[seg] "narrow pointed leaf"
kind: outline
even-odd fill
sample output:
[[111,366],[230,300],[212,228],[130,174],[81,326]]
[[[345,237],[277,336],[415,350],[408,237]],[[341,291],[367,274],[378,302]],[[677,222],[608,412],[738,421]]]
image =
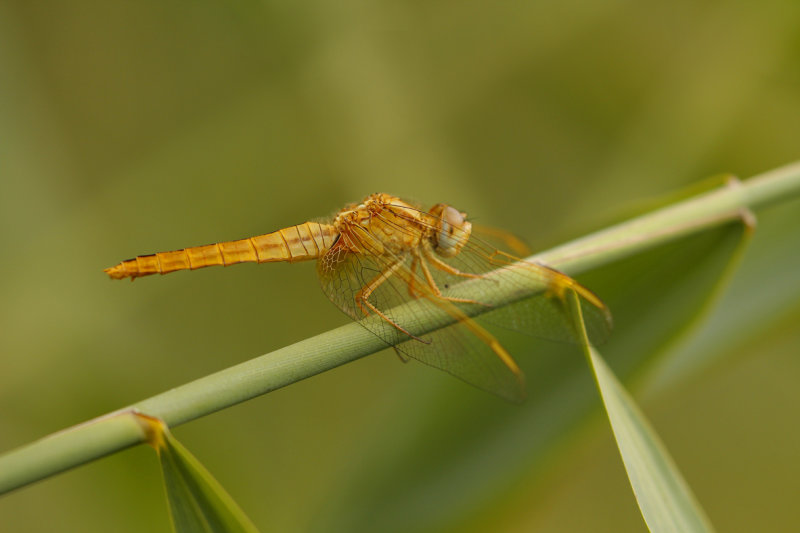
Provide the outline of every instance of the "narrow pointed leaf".
[[580,315],[580,305],[576,295],[571,298],[577,326],[582,335],[582,346],[593,373],[638,504],[650,531],[657,533],[669,533],[712,532],[713,528],[662,442],[633,399],[617,379],[602,357],[588,342]]
[[209,533],[256,533],[257,529],[226,491],[192,454],[171,435],[169,431],[165,431],[162,441],[158,447],[174,529],[178,533],[200,532]]

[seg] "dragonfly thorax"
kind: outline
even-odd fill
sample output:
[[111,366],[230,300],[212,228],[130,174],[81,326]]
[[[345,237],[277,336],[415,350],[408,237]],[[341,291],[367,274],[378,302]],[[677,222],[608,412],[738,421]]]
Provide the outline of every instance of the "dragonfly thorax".
[[342,236],[342,244],[353,252],[380,255],[386,254],[404,256],[411,250],[417,248],[429,229],[429,224],[425,224],[428,214],[395,197],[385,194],[369,195],[361,204],[353,204],[340,211],[335,218],[333,224]]
[[458,255],[470,238],[472,226],[466,219],[467,215],[446,204],[438,204],[426,212],[398,198],[385,194],[369,195],[361,204],[352,204],[339,212],[335,218],[333,224],[342,237],[341,245],[356,253],[365,253],[375,255],[385,255],[404,256],[421,246],[430,247],[437,255],[448,258]]

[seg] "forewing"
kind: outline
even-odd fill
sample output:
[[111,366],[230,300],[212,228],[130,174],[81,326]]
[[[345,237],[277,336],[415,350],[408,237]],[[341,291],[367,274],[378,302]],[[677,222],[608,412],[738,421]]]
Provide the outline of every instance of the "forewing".
[[[438,298],[420,275],[411,252],[403,256],[388,254],[377,256],[345,251],[345,247],[334,246],[319,263],[318,270],[323,289],[332,302],[360,324],[405,355],[449,373],[468,383],[517,403],[524,398],[524,385],[522,375],[503,361],[495,349],[504,351],[496,340],[474,323],[455,305]],[[386,318],[382,318],[370,311],[364,312],[357,300],[358,292],[371,285],[376,285],[368,299]],[[440,329],[427,333],[422,332],[432,326],[445,326]],[[380,283],[374,283],[390,271],[394,272]],[[391,323],[418,337],[413,338]],[[370,238],[368,234],[363,234],[360,239]]]
[[[441,268],[431,267],[432,275],[447,296],[462,297],[466,295],[483,304],[466,310],[471,314],[478,313],[479,319],[503,327],[546,339],[568,342],[579,342],[565,297],[570,290],[578,294],[590,340],[595,344],[602,344],[609,336],[612,325],[610,312],[598,297],[571,278],[560,272],[543,265],[528,262],[492,248],[477,238],[471,237],[466,246],[454,258],[436,258],[461,272],[473,274],[484,275],[484,279],[474,280],[447,272]],[[496,305],[501,284],[504,288],[503,305]],[[497,281],[502,275],[503,281]]]

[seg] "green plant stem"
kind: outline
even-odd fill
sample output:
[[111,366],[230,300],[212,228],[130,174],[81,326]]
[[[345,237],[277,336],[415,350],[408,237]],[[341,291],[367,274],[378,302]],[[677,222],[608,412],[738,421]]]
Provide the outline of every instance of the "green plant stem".
[[[175,388],[118,411],[51,435],[0,456],[0,494],[144,441],[148,437],[137,422],[125,413],[134,410],[162,419],[170,428],[301,380],[384,349],[386,345],[377,337],[356,323],[346,325]],[[716,189],[589,235],[529,258],[573,275],[639,252],[685,235],[738,219],[745,210],[788,199],[791,195],[800,195],[800,162],[740,182]],[[428,329],[443,326],[439,322]]]

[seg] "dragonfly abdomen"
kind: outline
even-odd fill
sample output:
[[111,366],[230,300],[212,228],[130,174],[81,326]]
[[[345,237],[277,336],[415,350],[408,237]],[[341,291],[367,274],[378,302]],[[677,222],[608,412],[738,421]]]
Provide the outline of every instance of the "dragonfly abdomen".
[[135,278],[154,274],[165,274],[181,270],[189,270],[220,265],[225,266],[245,262],[271,262],[284,261],[293,262],[316,259],[329,249],[339,234],[332,225],[307,222],[300,225],[285,228],[275,232],[250,238],[224,242],[172,251],[139,256],[122,262],[115,266],[103,270],[113,279]]

